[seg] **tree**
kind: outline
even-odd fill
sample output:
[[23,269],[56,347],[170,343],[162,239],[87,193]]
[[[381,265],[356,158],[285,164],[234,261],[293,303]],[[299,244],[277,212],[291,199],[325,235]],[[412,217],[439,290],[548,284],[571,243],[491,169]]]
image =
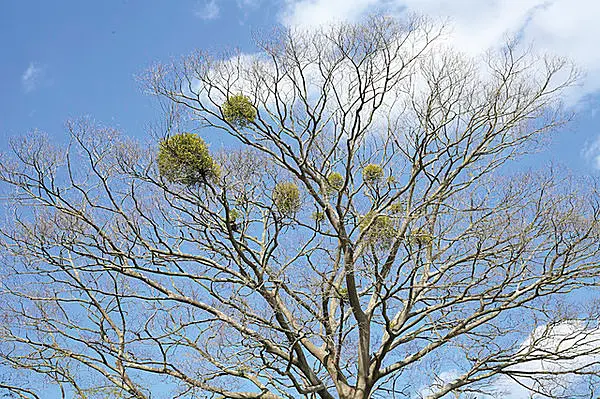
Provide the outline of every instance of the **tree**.
[[[144,146],[88,119],[66,124],[71,140],[66,150],[35,134],[12,143],[14,156],[1,159],[0,178],[10,189],[10,214],[2,230],[2,273],[0,345],[3,372],[36,373],[61,386],[64,397],[183,398],[384,398],[498,397],[510,381],[552,397],[598,394],[598,309],[590,304],[599,280],[599,203],[594,179],[578,180],[553,167],[537,172],[511,173],[509,165],[520,156],[541,147],[549,133],[570,119],[559,103],[563,91],[577,81],[577,72],[567,61],[520,52],[515,42],[481,60],[469,60],[441,45],[442,30],[421,18],[403,22],[387,17],[372,17],[365,22],[310,31],[279,31],[274,39],[258,42],[259,54],[228,54],[218,58],[200,52],[173,65],[159,65],[148,72],[145,82],[169,110],[159,143]],[[192,130],[208,139],[224,134],[237,140],[222,151],[213,150]],[[23,397],[36,396],[15,377],[0,386]]]

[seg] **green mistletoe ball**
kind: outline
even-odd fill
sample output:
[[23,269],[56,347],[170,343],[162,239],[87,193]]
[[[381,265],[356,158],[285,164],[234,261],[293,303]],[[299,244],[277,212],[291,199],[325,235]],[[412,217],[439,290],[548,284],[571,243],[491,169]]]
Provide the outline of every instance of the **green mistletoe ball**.
[[230,97],[226,100],[222,107],[223,116],[226,121],[235,126],[244,127],[254,121],[257,115],[256,109],[248,97],[242,94],[238,94]]
[[161,176],[167,181],[188,186],[206,184],[219,177],[220,169],[213,159],[209,152],[208,147],[202,138],[195,134],[185,132],[168,137],[160,142],[158,156],[158,169]]
[[292,182],[283,182],[276,185],[273,192],[273,201],[279,212],[284,215],[289,216],[298,211],[301,205],[299,186]]
[[383,169],[380,165],[376,164],[367,164],[363,169],[362,174],[364,182],[368,184],[375,184],[381,181],[384,175]]

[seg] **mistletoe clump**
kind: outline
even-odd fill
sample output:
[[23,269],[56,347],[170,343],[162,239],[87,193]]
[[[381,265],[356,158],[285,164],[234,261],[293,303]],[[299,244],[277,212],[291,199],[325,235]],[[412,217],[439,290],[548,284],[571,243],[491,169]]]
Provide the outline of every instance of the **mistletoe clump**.
[[209,152],[208,147],[202,138],[195,134],[185,132],[168,137],[160,142],[158,156],[158,169],[161,176],[167,181],[188,186],[193,186],[207,183],[219,177],[220,169],[213,159]]
[[391,243],[397,233],[395,220],[388,215],[378,215],[373,212],[369,212],[360,219],[359,228],[364,235],[366,240],[372,244],[378,244],[387,245]]
[[225,121],[235,126],[244,127],[255,120],[257,114],[256,109],[248,97],[242,94],[230,96],[222,106],[222,110]]
[[430,245],[433,241],[433,236],[427,229],[423,228],[418,228],[410,234],[410,241],[415,244],[420,245]]
[[238,219],[240,217],[240,213],[235,209],[230,209],[229,212],[229,219],[228,219],[231,223],[235,223]]
[[337,192],[341,190],[344,184],[344,178],[340,173],[336,172],[331,172],[327,178],[327,180],[332,192]]
[[363,169],[362,174],[364,182],[368,184],[373,184],[377,183],[381,181],[384,175],[383,169],[380,165],[376,164],[367,164]]
[[391,214],[395,214],[396,215],[402,213],[404,210],[404,205],[402,202],[398,201],[391,204],[388,209]]
[[273,201],[279,212],[284,215],[289,216],[298,211],[301,205],[299,186],[292,182],[283,182],[276,185],[273,192]]
[[320,211],[316,211],[311,214],[311,219],[312,219],[318,223],[319,223],[325,220],[326,216],[324,212]]

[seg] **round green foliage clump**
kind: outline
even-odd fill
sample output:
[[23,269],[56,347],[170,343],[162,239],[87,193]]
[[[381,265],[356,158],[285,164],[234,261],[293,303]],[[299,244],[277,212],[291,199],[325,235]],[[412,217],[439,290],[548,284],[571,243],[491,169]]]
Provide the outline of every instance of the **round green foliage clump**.
[[398,214],[403,212],[404,210],[404,205],[402,202],[398,201],[399,202],[392,203],[388,208],[390,213],[393,214]]
[[294,182],[283,182],[276,185],[273,192],[273,200],[275,205],[280,213],[287,216],[291,215],[299,210],[301,204],[299,188]]
[[363,169],[362,174],[364,182],[368,184],[374,184],[380,182],[384,175],[383,169],[380,165],[376,164],[367,164]]
[[169,182],[192,186],[201,184],[205,184],[219,176],[220,172],[220,168],[214,161],[209,152],[208,147],[202,138],[195,134],[191,133],[179,133],[161,141],[158,154],[158,169],[161,176]]
[[311,214],[311,219],[315,220],[318,223],[324,221],[326,217],[325,213],[321,211],[316,211]]
[[240,215],[240,213],[235,209],[230,209],[229,212],[229,220],[231,223],[235,223],[239,217]]
[[419,228],[411,233],[410,236],[410,241],[413,243],[420,245],[429,245],[431,244],[433,240],[433,236],[424,228]]
[[228,218],[226,221],[234,232],[239,232],[240,226],[238,222],[238,218],[239,220],[241,216],[240,212],[235,209],[230,209],[229,211]]
[[235,126],[244,127],[255,120],[257,113],[256,109],[248,97],[242,94],[238,94],[230,97],[226,100],[222,107],[223,116],[226,121]]
[[386,245],[391,243],[396,234],[396,227],[393,218],[387,215],[376,215],[371,212],[369,212],[361,218],[359,225],[360,231],[365,234],[367,240],[372,243],[378,243]]
[[332,191],[340,191],[342,188],[344,184],[344,178],[340,173],[336,172],[331,172],[327,178],[328,183]]

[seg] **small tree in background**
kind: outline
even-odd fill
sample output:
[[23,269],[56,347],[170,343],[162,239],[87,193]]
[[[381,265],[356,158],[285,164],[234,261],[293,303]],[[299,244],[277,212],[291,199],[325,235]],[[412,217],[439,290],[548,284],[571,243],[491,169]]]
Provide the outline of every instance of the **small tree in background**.
[[182,114],[187,110],[194,126],[169,126],[169,131],[199,130],[204,138],[224,134],[238,140],[238,146],[211,157],[201,137],[187,133],[173,135],[150,147],[120,137],[114,130],[86,121],[68,124],[72,144],[65,150],[36,135],[13,143],[14,156],[0,162],[0,179],[8,186],[10,214],[1,229],[0,342],[0,389],[22,397],[36,398],[35,385],[20,377],[31,372],[61,386],[65,397],[292,399],[441,398],[504,397],[503,389],[515,382],[530,392],[565,398],[597,396],[599,348],[598,306],[589,305],[600,278],[600,206],[594,179],[580,184],[553,169],[505,176],[501,167],[538,146],[546,135],[566,121],[559,102],[564,89],[576,82],[577,73],[564,60],[528,56],[511,45],[485,59],[481,65],[436,45],[441,31],[422,20],[399,21],[377,16],[362,23],[309,31],[283,31],[275,39],[257,43],[262,52],[249,63],[247,55],[220,60],[196,55],[173,67],[158,67],[147,74],[148,87]]

